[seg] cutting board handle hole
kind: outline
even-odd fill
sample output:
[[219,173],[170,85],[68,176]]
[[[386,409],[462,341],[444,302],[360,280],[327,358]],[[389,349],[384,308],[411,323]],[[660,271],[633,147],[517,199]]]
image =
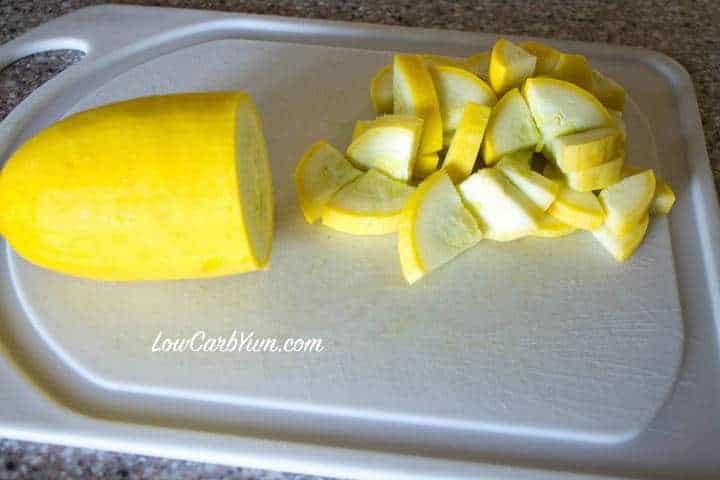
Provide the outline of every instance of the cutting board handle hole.
[[83,50],[69,49],[62,50],[49,50],[24,56],[5,66],[0,72],[0,120],[4,119],[24,98],[49,80],[67,68],[83,59],[86,54]]

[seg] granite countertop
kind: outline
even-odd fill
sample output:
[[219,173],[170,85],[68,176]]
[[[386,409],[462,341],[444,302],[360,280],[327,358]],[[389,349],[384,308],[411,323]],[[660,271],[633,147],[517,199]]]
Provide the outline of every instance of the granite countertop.
[[[713,0],[670,2],[659,0],[610,1],[584,0],[547,0],[540,5],[518,0],[401,1],[265,0],[169,0],[149,1],[137,0],[118,3],[195,8],[424,27],[527,35],[647,47],[665,53],[683,64],[693,78],[702,117],[710,159],[717,181],[720,177],[720,2]],[[103,452],[91,450],[0,440],[0,479],[41,478],[146,478],[314,479],[320,478],[297,475]],[[0,120],[34,89],[77,59],[76,55],[67,52],[36,55],[33,59],[20,61],[0,73]],[[36,1],[0,0],[0,45],[42,23],[78,8],[103,2],[88,0],[58,0]]]

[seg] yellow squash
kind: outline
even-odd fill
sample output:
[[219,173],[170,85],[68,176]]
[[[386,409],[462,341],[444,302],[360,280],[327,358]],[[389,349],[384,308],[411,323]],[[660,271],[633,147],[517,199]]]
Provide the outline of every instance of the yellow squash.
[[537,58],[534,76],[546,76],[552,74],[562,55],[559,51],[549,46],[536,41],[527,41],[518,45],[529,53]]
[[14,249],[31,263],[72,275],[115,281],[199,278],[238,273],[265,267],[270,257],[273,221],[273,198],[266,145],[259,119],[250,96],[239,92],[147,96],[75,114],[47,128],[19,148],[6,164],[0,178],[0,230]]
[[558,60],[553,69],[548,75],[553,78],[566,81],[574,84],[588,91],[593,90],[593,80],[592,71],[586,57],[582,55],[576,54],[561,53]]
[[426,178],[410,196],[402,209],[398,223],[398,250],[403,274],[408,283],[412,284],[429,272],[438,268],[474,245],[482,239],[482,233],[473,215],[465,206],[456,188],[445,171],[441,169]]
[[453,138],[443,163],[443,167],[454,182],[458,183],[468,177],[473,170],[484,135],[491,111],[490,107],[471,102],[467,102],[458,128]]
[[323,224],[338,231],[356,235],[382,235],[396,231],[401,211],[407,199],[415,189],[404,183],[396,181],[373,169],[371,169],[343,187],[331,198],[324,208],[322,216]]
[[378,114],[388,114],[393,112],[393,79],[392,75],[393,69],[393,65],[386,65],[379,70],[374,76],[371,81],[370,94],[374,110]]
[[489,75],[490,85],[497,95],[501,96],[508,91],[512,89],[521,87],[526,78],[533,76],[536,67],[537,57],[529,53],[525,50],[505,39],[499,39],[494,45],[491,53],[491,57],[489,65]]
[[440,163],[440,158],[438,153],[430,153],[432,154],[419,155],[416,160],[413,171],[413,177],[417,179],[422,179],[428,176],[437,170]]
[[423,58],[417,55],[403,55],[399,54],[394,56],[393,73],[393,105],[395,114],[414,115],[424,120],[422,137],[419,152],[422,155],[438,152],[442,149],[443,141],[443,126],[439,103],[432,77]]

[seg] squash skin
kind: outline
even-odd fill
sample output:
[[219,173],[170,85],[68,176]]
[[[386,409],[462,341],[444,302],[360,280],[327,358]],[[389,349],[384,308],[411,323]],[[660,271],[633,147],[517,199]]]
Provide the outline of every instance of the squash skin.
[[[254,104],[247,94],[238,92],[180,94],[133,99],[74,114],[48,127],[20,147],[5,164],[0,177],[0,230],[17,253],[36,265],[75,276],[114,281],[161,280],[214,277],[264,268],[270,257],[272,229],[272,190],[266,145]],[[243,112],[247,130],[243,138],[255,138],[252,164],[257,166],[257,175],[250,175],[256,190],[265,194],[261,201],[241,198],[236,154],[243,155],[238,149],[237,112]],[[251,243],[246,219],[255,212],[260,212],[269,231],[266,252],[255,252]]]

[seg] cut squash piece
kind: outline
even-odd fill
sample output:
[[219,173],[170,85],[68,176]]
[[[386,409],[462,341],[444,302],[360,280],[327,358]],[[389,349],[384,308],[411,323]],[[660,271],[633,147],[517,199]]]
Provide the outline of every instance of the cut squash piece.
[[354,128],[352,134],[352,140],[354,140],[369,129],[371,124],[372,124],[373,120],[357,120]]
[[371,128],[385,126],[396,126],[405,127],[413,129],[422,129],[422,119],[411,115],[398,115],[391,114],[387,115],[383,115],[371,120],[357,120],[352,135],[352,141]]
[[520,87],[526,78],[530,77],[534,74],[537,58],[518,46],[505,39],[499,39],[492,48],[489,70],[490,85],[498,96],[514,88]]
[[522,150],[534,149],[540,141],[541,137],[525,100],[516,88],[506,93],[494,107],[491,113],[483,146],[483,158],[486,165],[491,165],[499,160],[503,156]]
[[[422,119],[413,116],[405,115],[384,115],[372,120],[358,120],[353,131],[353,140],[371,128],[379,126],[397,125],[403,123],[409,126],[422,127]],[[440,160],[438,153],[423,155],[418,155],[414,163],[412,178],[423,179],[438,168]]]
[[394,56],[393,79],[393,95],[394,113],[399,114],[408,114],[418,116],[424,120],[423,131],[419,150],[421,154],[435,153],[442,149],[443,139],[443,132],[442,117],[440,111],[439,103],[433,81],[423,58],[417,55],[398,54]]
[[497,163],[497,168],[504,173],[507,178],[536,205],[539,209],[543,211],[547,210],[554,201],[557,196],[560,186],[552,180],[530,169],[528,165],[524,162],[522,158],[504,157]]
[[533,231],[530,236],[542,238],[556,238],[568,235],[575,232],[577,229],[573,226],[560,221],[548,213],[544,213],[538,222],[539,226],[537,230]]
[[307,150],[296,167],[294,179],[299,202],[302,211],[307,222],[311,224],[321,217],[322,211],[325,205],[336,191],[363,173],[359,170],[355,169],[347,159],[338,151],[325,141],[318,141]]
[[459,194],[446,172],[440,170],[428,177],[411,195],[402,212],[398,230],[398,249],[403,273],[408,283],[413,283],[427,273],[440,267],[474,245],[482,238],[482,234],[474,217],[464,205]]
[[347,155],[356,167],[367,169],[375,168],[395,179],[406,182],[411,178],[417,154],[422,128],[422,122],[417,119],[410,121],[399,118],[396,122],[370,128],[353,140],[347,151]]
[[650,206],[650,214],[668,214],[671,210],[676,200],[675,194],[669,185],[665,182],[659,179],[657,179],[655,194],[652,202]]
[[536,41],[528,41],[520,44],[519,46],[529,53],[537,58],[534,76],[546,76],[552,73],[560,59],[561,52],[551,47]]
[[456,131],[445,158],[443,166],[452,180],[457,183],[465,179],[472,171],[476,161],[491,111],[489,107],[471,102],[466,105],[459,127]]
[[419,155],[416,160],[413,173],[413,177],[417,179],[422,179],[430,175],[438,169],[440,162],[440,156],[436,153],[430,153],[432,154]]
[[16,252],[34,264],[66,274],[100,280],[127,281],[205,278],[256,270],[267,266],[271,252],[273,225],[273,203],[270,168],[261,124],[250,96],[240,92],[194,93],[138,98],[70,115],[37,134],[20,147],[6,162],[0,180],[0,230]]
[[617,156],[619,146],[618,137],[618,131],[614,128],[598,128],[579,133],[561,136],[552,139],[544,145],[543,154],[552,161],[564,172],[575,172],[587,169],[608,162]]
[[592,71],[585,56],[577,54],[573,54],[561,53],[552,71],[547,76],[572,83],[589,92],[593,89],[593,80]]
[[602,190],[599,195],[599,199],[606,214],[605,226],[616,235],[621,236],[626,234],[636,226],[647,212],[654,197],[656,186],[655,174],[649,169],[624,178],[620,181]]
[[574,172],[562,173],[554,164],[548,163],[545,168],[543,173],[547,178],[551,178],[564,184],[575,191],[582,192],[589,192],[602,189],[614,184],[620,180],[624,161],[624,157],[620,156],[613,160],[584,170]]
[[604,226],[592,231],[593,235],[608,252],[610,252],[617,261],[623,262],[631,256],[639,246],[646,234],[649,222],[649,218],[646,213],[638,223],[631,227],[626,234],[620,236],[616,234],[606,226]]
[[528,235],[535,231],[539,228],[539,221],[543,213],[497,168],[485,168],[473,174],[460,184],[459,188],[462,198],[477,218],[486,238],[497,241],[511,241]]
[[492,106],[497,102],[497,97],[491,88],[481,79],[464,69],[448,66],[431,66],[430,70],[438,96],[444,131],[453,131],[457,129],[466,105],[471,102],[481,105]]
[[523,93],[536,124],[542,135],[544,144],[556,137],[591,129],[610,126],[613,121],[605,108],[593,95],[573,84],[565,81],[544,77],[542,78],[531,78],[526,81],[523,89]]
[[322,224],[339,231],[356,235],[380,235],[396,232],[401,211],[414,188],[403,183],[393,180],[373,168],[337,191],[324,207],[322,217]]
[[605,219],[605,214],[601,205],[597,198],[593,193],[587,192],[578,192],[561,185],[556,200],[548,209],[548,213],[560,221],[564,223],[580,229],[591,230],[599,228],[603,223]]
[[532,166],[533,159],[535,154],[534,149],[527,149],[525,150],[520,150],[503,156],[500,160],[511,161],[513,162],[530,169]]
[[[650,213],[654,215],[657,214],[668,214],[671,210],[676,200],[675,194],[670,186],[656,175],[656,187],[654,196],[650,206]],[[623,178],[642,172],[645,169],[641,167],[633,165],[625,164],[622,169],[621,176]]]
[[620,180],[622,167],[624,162],[624,157],[620,156],[613,160],[584,170],[573,172],[569,172],[565,174],[568,187],[580,192],[588,192],[602,189],[614,184]]
[[393,65],[386,65],[376,73],[371,82],[370,94],[374,110],[377,114],[388,114],[393,113]]

